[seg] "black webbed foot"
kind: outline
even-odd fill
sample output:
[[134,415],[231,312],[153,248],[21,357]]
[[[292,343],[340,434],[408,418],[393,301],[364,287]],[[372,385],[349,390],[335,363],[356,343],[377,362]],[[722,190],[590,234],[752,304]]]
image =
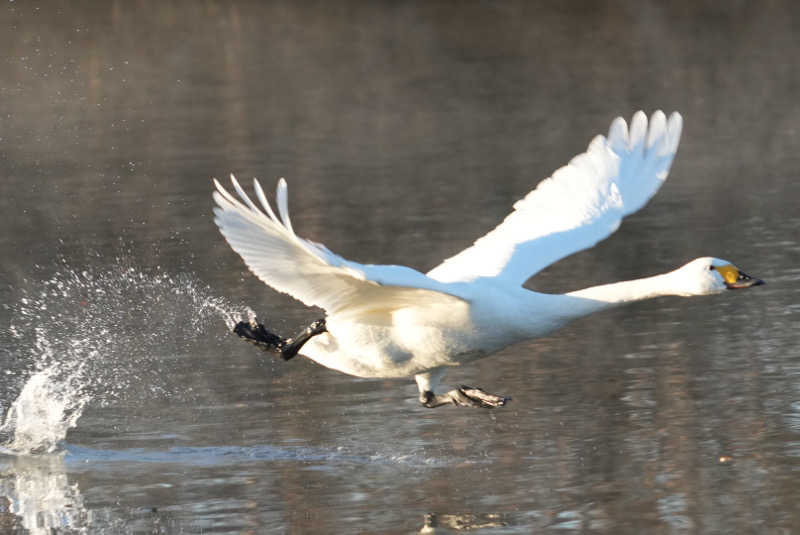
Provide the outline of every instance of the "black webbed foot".
[[249,322],[241,321],[234,327],[233,332],[263,350],[280,354],[284,360],[288,360],[296,356],[304,344],[311,338],[316,335],[326,332],[326,324],[325,319],[321,319],[314,322],[303,330],[300,334],[293,338],[285,339],[269,331],[261,324],[254,321]]
[[461,385],[458,390],[454,391],[459,393],[459,401],[465,401],[467,406],[487,408],[494,408],[504,406],[507,402],[511,400],[511,397],[502,396],[491,394],[479,388]]
[[256,323],[255,321],[248,322],[240,321],[233,329],[234,333],[264,350],[280,353],[286,345],[287,341],[279,336],[266,330],[263,324]]
[[437,395],[430,391],[423,392],[420,396],[420,400],[423,405],[428,408],[435,408],[443,405],[450,404],[457,406],[484,408],[494,408],[506,405],[511,399],[511,397],[500,396],[489,393],[479,388],[463,385],[458,388],[444,394]]

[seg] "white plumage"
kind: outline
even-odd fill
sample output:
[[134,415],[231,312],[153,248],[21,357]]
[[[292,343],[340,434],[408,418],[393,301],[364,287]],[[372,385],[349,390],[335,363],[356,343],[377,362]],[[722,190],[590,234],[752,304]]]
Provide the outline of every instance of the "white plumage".
[[486,356],[520,340],[542,336],[578,317],[614,305],[659,295],[696,295],[762,283],[743,274],[723,259],[700,258],[673,272],[659,276],[590,288],[563,295],[542,294],[524,289],[521,284],[541,269],[571,254],[592,246],[615,231],[624,217],[642,208],[666,179],[680,140],[682,120],[677,112],[668,119],[659,110],[648,120],[642,111],[635,114],[629,129],[622,117],[613,120],[607,137],[595,136],[587,150],[554,173],[514,206],[514,210],[500,225],[460,253],[444,261],[426,275],[408,267],[358,264],[336,255],[322,245],[297,237],[289,220],[287,186],[282,178],[278,183],[276,197],[279,217],[274,213],[258,181],[253,182],[260,209],[230,175],[238,200],[215,181],[215,220],[225,238],[257,277],[273,288],[326,311],[327,331],[311,336],[302,348],[303,355],[331,368],[362,377],[416,377],[422,402],[428,407],[450,404],[492,407],[504,404],[507,399],[465,386],[439,396],[432,393],[446,368]]
[[446,260],[428,274],[440,281],[465,281],[480,277],[497,277],[510,284],[522,284],[538,271],[571,254],[592,246],[615,231],[623,217],[640,209],[656,192],[666,179],[680,139],[682,120],[678,113],[673,113],[668,122],[661,111],[654,113],[649,125],[643,112],[634,115],[629,131],[623,118],[616,118],[611,125],[608,137],[598,136],[591,142],[586,152],[578,155],[569,163],[541,182],[536,189],[514,205],[514,210],[499,226],[477,241],[473,246]]

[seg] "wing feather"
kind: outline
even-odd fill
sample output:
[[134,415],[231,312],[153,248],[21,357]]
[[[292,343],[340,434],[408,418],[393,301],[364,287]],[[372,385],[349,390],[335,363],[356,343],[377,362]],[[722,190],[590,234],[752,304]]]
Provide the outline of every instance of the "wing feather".
[[629,129],[623,117],[617,118],[611,123],[607,137],[598,136],[593,139],[585,152],[576,156],[565,166],[557,170],[514,206],[514,211],[497,227],[460,253],[446,260],[428,273],[430,277],[443,282],[467,282],[484,277],[494,277],[511,284],[520,284],[545,267],[569,255],[592,246],[616,231],[623,217],[641,209],[665,181],[679,143],[682,126],[682,117],[676,112],[667,119],[661,111],[656,111],[649,120],[641,110],[634,115]]
[[279,181],[276,192],[279,220],[272,209],[258,181],[254,181],[256,196],[265,211],[260,210],[231,174],[232,185],[241,200],[237,199],[214,179],[216,190],[213,197],[217,205],[214,209],[215,222],[230,245],[243,259],[252,272],[265,283],[279,291],[289,294],[307,305],[321,307],[331,314],[345,315],[369,313],[374,319],[376,311],[389,312],[400,308],[428,303],[443,303],[453,299],[462,300],[442,284],[413,269],[401,266],[364,265],[349,261],[333,253],[324,246],[298,237],[291,226],[288,209],[288,188],[283,178]]

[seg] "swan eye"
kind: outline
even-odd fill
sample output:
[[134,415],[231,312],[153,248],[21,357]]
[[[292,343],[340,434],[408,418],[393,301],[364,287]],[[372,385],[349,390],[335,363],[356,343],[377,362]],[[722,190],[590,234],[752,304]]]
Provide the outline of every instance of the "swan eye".
[[713,265],[709,265],[709,269],[708,267],[709,270],[714,270],[714,266]]

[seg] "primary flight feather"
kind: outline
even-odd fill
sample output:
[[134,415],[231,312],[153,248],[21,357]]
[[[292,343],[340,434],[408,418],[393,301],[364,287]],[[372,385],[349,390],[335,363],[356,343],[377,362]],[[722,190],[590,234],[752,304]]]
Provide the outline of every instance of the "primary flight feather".
[[564,257],[592,246],[615,231],[623,217],[640,209],[657,191],[667,177],[681,135],[682,119],[678,113],[673,113],[667,121],[663,113],[659,111],[654,113],[649,125],[643,112],[634,114],[630,130],[622,118],[614,119],[607,138],[597,135],[585,153],[579,154],[514,205],[514,211],[496,228],[475,242],[473,246],[446,260],[428,275],[440,281],[466,281],[481,277],[497,277],[509,283],[521,284],[537,272]]
[[584,289],[562,295],[537,293],[523,288],[522,284],[541,269],[571,254],[590,247],[615,232],[624,217],[642,208],[666,180],[681,137],[682,119],[676,112],[668,118],[659,110],[648,120],[644,113],[636,112],[629,128],[623,118],[613,120],[607,137],[595,136],[585,153],[579,154],[514,205],[514,210],[503,222],[472,245],[425,274],[405,266],[365,265],[343,259],[322,245],[297,237],[289,219],[287,186],[283,178],[277,183],[277,218],[258,181],[253,181],[258,204],[254,203],[231,174],[231,180],[239,200],[215,180],[215,222],[228,242],[261,281],[309,305],[325,309],[326,316],[289,340],[267,331],[263,325],[240,323],[234,331],[259,346],[288,358],[300,353],[328,367],[361,377],[416,377],[422,404],[429,408],[447,404],[486,407],[503,406],[509,399],[467,385],[443,394],[433,393],[446,368],[487,356],[510,344],[544,335],[581,316],[616,305],[660,295],[700,295],[761,284],[724,260],[702,257],[668,274]]

